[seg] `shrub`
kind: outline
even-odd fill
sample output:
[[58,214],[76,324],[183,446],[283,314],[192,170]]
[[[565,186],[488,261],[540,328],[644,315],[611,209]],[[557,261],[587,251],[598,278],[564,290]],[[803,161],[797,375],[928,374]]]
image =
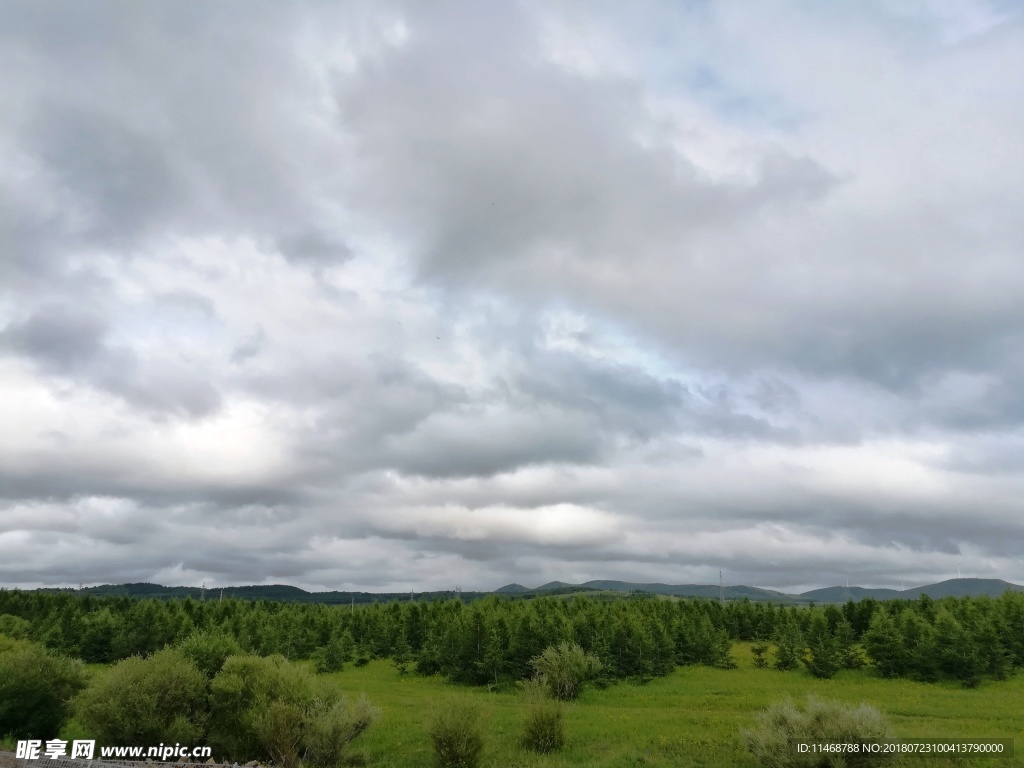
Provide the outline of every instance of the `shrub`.
[[442,768],[475,768],[479,765],[483,746],[483,740],[479,708],[470,702],[463,700],[455,700],[438,707],[427,728],[434,751],[436,764]]
[[553,752],[563,747],[565,742],[564,724],[562,706],[559,700],[551,698],[547,693],[546,682],[541,678],[522,683],[526,701],[526,714],[523,727],[522,744],[525,748],[542,753]]
[[195,632],[190,635],[177,646],[182,655],[191,660],[196,666],[208,679],[212,679],[221,669],[227,658],[234,655],[241,655],[243,651],[237,641],[229,635],[214,631]]
[[11,638],[20,639],[28,639],[31,628],[31,623],[26,619],[10,614],[0,614],[0,635],[4,635]]
[[332,688],[323,685],[311,674],[282,657],[232,656],[226,660],[221,671],[211,682],[212,719],[210,742],[231,760],[269,759],[282,768],[294,768],[302,759],[317,767],[325,768],[344,762],[349,744],[369,727],[378,713],[363,697],[352,704]]
[[597,657],[586,654],[579,645],[564,642],[557,646],[549,647],[530,662],[537,677],[545,680],[548,687],[554,697],[563,700],[571,700],[577,697],[586,681],[593,678],[602,667]]
[[269,657],[247,656],[232,656],[226,660],[221,670],[212,680],[210,700],[212,713],[210,739],[215,748],[232,760],[277,759],[272,753],[283,749],[279,741],[288,737],[282,734],[291,709],[316,698],[312,676],[278,655]]
[[94,734],[100,743],[124,745],[150,745],[162,742],[197,742],[205,732],[208,715],[207,706],[207,681],[193,662],[175,649],[165,649],[148,658],[131,657],[120,662],[96,678],[75,700],[74,709],[76,717],[88,733]]
[[301,703],[280,699],[262,702],[260,706],[247,714],[246,721],[264,748],[263,755],[268,755],[278,768],[298,768],[304,721],[304,713]]
[[70,713],[70,700],[85,684],[85,672],[80,662],[51,653],[40,646],[19,641],[8,641],[7,651],[0,653],[0,736],[7,735],[14,739],[55,737]]
[[372,724],[379,715],[379,710],[373,707],[364,695],[354,702],[342,698],[332,703],[322,699],[315,702],[307,711],[304,724],[305,760],[316,768],[331,768],[351,758],[348,752],[349,745]]
[[859,753],[831,754],[797,753],[797,743],[845,743],[874,744],[893,740],[891,729],[884,715],[877,709],[864,703],[855,707],[835,701],[823,700],[810,696],[804,709],[799,709],[788,699],[777,702],[760,715],[757,728],[742,732],[746,747],[764,768],[858,768],[885,765],[891,761],[893,755],[880,753]]

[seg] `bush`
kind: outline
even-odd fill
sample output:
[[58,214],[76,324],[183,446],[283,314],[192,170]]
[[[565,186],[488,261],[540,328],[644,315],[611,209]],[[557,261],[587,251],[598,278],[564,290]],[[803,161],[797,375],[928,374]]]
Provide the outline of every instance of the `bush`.
[[561,702],[548,696],[546,682],[540,678],[522,683],[526,700],[526,715],[523,728],[522,744],[525,748],[542,753],[554,752],[563,747],[565,743],[564,722]]
[[436,764],[442,768],[475,768],[479,765],[483,746],[483,739],[480,721],[480,712],[477,706],[465,700],[455,700],[438,707],[427,728],[434,751]]
[[227,658],[234,655],[241,655],[243,651],[237,641],[229,635],[214,631],[195,632],[189,636],[178,645],[178,649],[185,657],[191,659],[196,666],[208,679],[212,679],[221,669]]
[[344,698],[331,703],[319,699],[307,711],[304,726],[305,749],[304,759],[315,768],[331,768],[349,759],[348,746],[368,728],[379,715],[379,710],[373,707],[364,695],[352,703]]
[[207,681],[195,664],[176,649],[165,649],[146,659],[137,656],[123,660],[96,678],[74,701],[75,716],[89,734],[93,734],[100,743],[132,746],[152,745],[162,742],[196,743],[205,732],[208,717],[207,704]]
[[893,755],[878,753],[841,754],[797,753],[797,743],[880,743],[894,740],[885,716],[877,709],[864,703],[855,707],[835,701],[821,700],[811,696],[802,711],[788,699],[775,703],[760,715],[757,728],[742,732],[746,747],[764,768],[858,768],[885,765],[891,761]]
[[294,768],[302,759],[319,768],[337,765],[345,760],[349,744],[368,728],[379,713],[363,698],[352,704],[300,667],[290,664],[284,657],[231,656],[226,660],[221,671],[211,682],[212,719],[210,742],[231,760],[269,759],[282,768]]
[[31,623],[26,619],[10,614],[0,614],[0,635],[4,635],[11,638],[20,639],[28,639],[31,628]]
[[283,742],[295,735],[286,733],[289,721],[295,720],[294,728],[296,733],[301,726],[297,713],[302,705],[316,698],[312,676],[300,668],[293,666],[282,656],[232,656],[226,660],[221,670],[212,680],[210,700],[212,715],[210,733],[210,742],[229,759],[241,762],[254,759],[279,759]]
[[42,646],[16,641],[7,641],[5,652],[0,653],[0,736],[7,735],[14,739],[55,737],[70,713],[70,700],[85,684],[85,673],[81,662],[48,652]]
[[532,659],[530,663],[537,677],[545,680],[548,687],[554,697],[563,700],[571,700],[577,697],[586,681],[593,678],[602,667],[597,657],[586,654],[579,645],[563,642],[558,647],[550,646],[538,656]]

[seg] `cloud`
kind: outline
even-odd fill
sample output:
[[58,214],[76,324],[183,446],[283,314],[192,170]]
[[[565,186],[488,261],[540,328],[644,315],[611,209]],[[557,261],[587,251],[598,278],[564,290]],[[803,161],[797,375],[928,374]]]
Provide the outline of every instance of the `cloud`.
[[723,3],[583,7],[570,3],[395,3],[98,4],[87,11],[45,1],[0,9],[0,157],[0,583],[22,585],[147,581],[220,584],[281,581],[314,588],[422,589],[613,578],[670,582],[727,580],[779,587],[924,582],[949,576],[960,560],[975,574],[1024,581],[1011,543],[1020,539],[1024,270],[1020,270],[1024,116],[1022,14],[1003,3],[972,0],[952,11],[944,4],[736,7]]

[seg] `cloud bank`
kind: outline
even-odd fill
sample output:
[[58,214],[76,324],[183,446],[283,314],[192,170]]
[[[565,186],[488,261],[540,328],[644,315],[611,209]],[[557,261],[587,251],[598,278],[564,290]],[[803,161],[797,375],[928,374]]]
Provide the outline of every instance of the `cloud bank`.
[[795,590],[845,582],[884,587],[968,575],[1023,582],[1024,364],[1024,80],[1024,15],[997,0],[820,6],[782,0],[767,5],[514,3],[291,3],[9,4],[0,13],[0,411],[0,584],[18,586],[144,581],[183,584],[289,583],[312,589],[422,590],[599,578],[672,582],[726,581]]

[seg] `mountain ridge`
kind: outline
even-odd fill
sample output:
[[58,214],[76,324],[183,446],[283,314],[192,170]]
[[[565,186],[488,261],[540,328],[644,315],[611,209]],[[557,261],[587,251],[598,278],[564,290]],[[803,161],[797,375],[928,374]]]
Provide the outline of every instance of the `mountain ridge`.
[[222,596],[241,599],[345,605],[381,602],[459,598],[472,601],[492,594],[511,599],[527,599],[547,595],[556,596],[590,592],[630,594],[634,593],[697,598],[736,600],[748,599],[755,602],[777,602],[793,604],[842,603],[870,598],[878,600],[901,599],[918,599],[923,593],[932,598],[975,596],[997,597],[1007,590],[1024,592],[1024,586],[998,579],[958,578],[902,590],[858,587],[827,587],[796,594],[743,585],[673,584],[628,582],[612,580],[593,580],[576,585],[554,580],[533,589],[515,582],[491,591],[469,591],[443,590],[419,592],[364,592],[334,591],[310,592],[291,585],[255,585],[207,588],[159,585],[145,582],[89,587],[78,590],[71,588],[44,588],[27,591],[59,592],[106,597],[174,599],[218,599]]

